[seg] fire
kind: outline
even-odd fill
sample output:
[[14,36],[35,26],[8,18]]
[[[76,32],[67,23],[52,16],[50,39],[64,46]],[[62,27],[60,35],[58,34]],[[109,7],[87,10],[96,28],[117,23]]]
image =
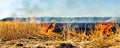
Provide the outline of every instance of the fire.
[[54,29],[55,31],[56,23],[53,23],[51,28],[49,30],[48,28],[48,33],[52,33],[53,31]]
[[41,30],[49,34],[53,33],[53,30],[55,30],[56,24],[57,23],[53,23],[51,24],[48,23],[44,24],[41,28]]
[[99,31],[103,34],[104,34],[108,36],[112,34],[113,33],[112,29],[114,26],[115,25],[114,22],[106,22],[106,24],[105,24],[101,22],[99,23],[95,26],[95,29]]
[[41,30],[45,32],[47,31],[50,26],[50,24],[48,23],[44,24],[46,25],[41,26]]
[[[105,23],[102,22],[98,23],[95,27],[95,29],[101,33],[101,34],[109,36],[113,33],[112,29],[114,26],[115,25],[114,22],[107,22]],[[41,26],[41,30],[39,31],[43,31],[47,33],[48,35],[53,34],[56,27],[56,23],[51,23],[53,24],[47,23]],[[68,31],[71,32],[73,31]],[[73,34],[74,34],[74,33],[73,32]]]

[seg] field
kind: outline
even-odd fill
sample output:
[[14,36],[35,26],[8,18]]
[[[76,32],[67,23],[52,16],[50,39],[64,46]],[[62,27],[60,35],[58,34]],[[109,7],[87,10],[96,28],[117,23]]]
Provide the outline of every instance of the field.
[[[95,25],[94,29],[90,28],[90,29],[86,35],[86,31],[82,31],[74,29],[71,28],[71,24],[69,23],[65,25],[64,24],[62,29],[61,27],[61,32],[58,33],[54,31],[55,29],[56,23],[49,24],[49,23],[44,24],[40,23],[36,23],[31,21],[32,22],[25,21],[27,22],[13,21],[4,21],[6,22],[0,21],[0,48],[120,48],[120,28],[118,24],[114,22],[108,22],[105,24],[104,24],[101,22]],[[112,30],[113,27],[117,28],[116,29],[116,30],[114,33]],[[51,25],[52,27],[49,26]]]

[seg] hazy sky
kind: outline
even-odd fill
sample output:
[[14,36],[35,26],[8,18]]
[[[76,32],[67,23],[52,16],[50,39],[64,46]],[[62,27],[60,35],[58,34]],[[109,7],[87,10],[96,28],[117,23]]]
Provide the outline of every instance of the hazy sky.
[[109,16],[120,16],[120,0],[0,0],[0,19],[6,17],[14,16],[15,17],[26,17],[41,16],[62,16],[69,17],[67,16],[73,17],[77,16],[81,17],[90,16],[104,16],[102,17]]

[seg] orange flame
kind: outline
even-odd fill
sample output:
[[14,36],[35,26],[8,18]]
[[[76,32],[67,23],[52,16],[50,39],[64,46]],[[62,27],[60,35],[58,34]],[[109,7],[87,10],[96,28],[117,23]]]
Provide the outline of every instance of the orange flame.
[[103,34],[107,35],[107,36],[111,35],[112,31],[112,29],[114,26],[114,22],[106,22],[106,24],[104,24],[101,22],[95,26],[95,29],[99,31]]
[[[52,31],[55,30],[56,24],[56,23],[51,24],[47,23],[45,24],[42,26],[41,26],[40,30],[46,32],[48,35],[54,32]],[[52,25],[52,26],[51,27],[51,25]]]
[[49,22],[48,24],[47,22],[46,24],[42,26],[42,30],[46,32],[50,26]]
[[48,33],[52,33],[53,31],[54,29],[55,31],[56,23],[53,23],[51,28],[49,30],[48,28]]

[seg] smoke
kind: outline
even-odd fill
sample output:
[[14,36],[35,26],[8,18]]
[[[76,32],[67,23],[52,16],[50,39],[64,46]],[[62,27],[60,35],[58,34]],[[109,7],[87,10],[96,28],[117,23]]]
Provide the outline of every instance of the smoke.
[[117,6],[120,6],[116,4],[118,4],[116,0],[113,4],[112,0],[108,1],[110,0],[103,1],[105,0],[91,0],[93,1],[87,0],[18,0],[20,1],[15,1],[17,2],[13,3],[17,5],[13,5],[14,10],[15,9],[13,14],[15,15],[13,16],[22,17],[36,17],[34,16],[40,17],[44,16],[48,17],[49,16],[56,17],[60,16],[61,17],[76,17],[74,16],[81,17],[99,17],[97,16],[103,17],[110,16],[108,17],[114,16],[118,16],[120,15],[119,12],[120,14],[120,9],[119,9],[120,7]]
[[6,0],[0,0],[0,16],[1,18],[6,17],[11,17],[9,16],[16,17],[50,17],[48,16],[55,17],[119,17],[120,9],[119,4],[120,0],[8,0],[10,1]]
[[[34,16],[32,17],[37,16],[59,16],[57,15],[63,16],[61,15],[65,13],[63,11],[65,7],[64,6],[65,2],[64,4],[65,1],[63,0],[63,3],[62,0],[61,1],[59,0],[54,0],[53,2],[50,0],[25,0],[27,1],[22,0],[22,2],[21,0],[15,8],[17,10],[13,11],[15,12],[15,16],[26,17],[30,17]],[[16,13],[17,13],[17,14],[16,15]]]

